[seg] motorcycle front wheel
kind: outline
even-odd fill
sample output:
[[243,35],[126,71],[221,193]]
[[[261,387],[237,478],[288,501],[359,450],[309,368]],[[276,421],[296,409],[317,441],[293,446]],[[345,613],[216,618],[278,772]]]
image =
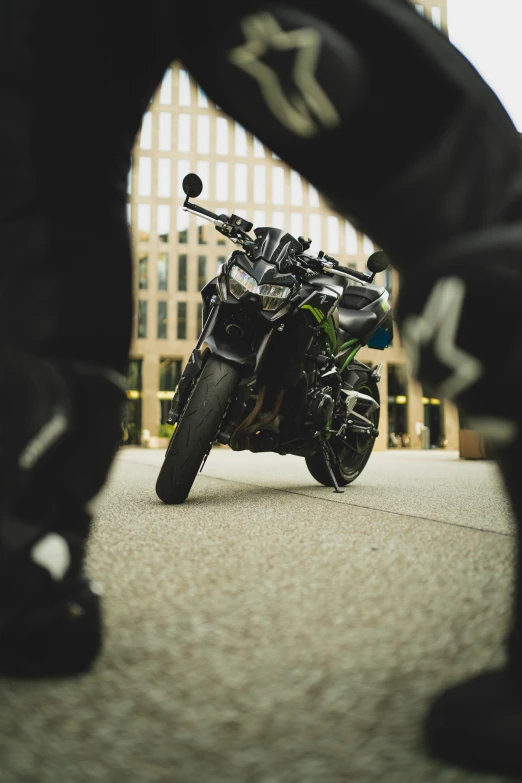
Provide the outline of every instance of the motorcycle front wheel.
[[165,459],[156,482],[156,494],[165,504],[180,504],[187,498],[202,463],[216,437],[230,400],[239,380],[238,370],[220,358],[211,355],[195,383],[187,403],[177,424],[166,452]]
[[[335,455],[335,461],[332,459],[332,466],[335,477],[339,486],[345,486],[353,482],[362,472],[368,461],[373,450],[375,439],[366,435],[347,433],[343,441],[333,436],[329,441]],[[327,467],[323,453],[318,451],[312,456],[305,459],[309,471],[315,480],[324,485],[330,487],[335,486]],[[379,389],[375,381],[369,379],[357,387],[357,391],[372,397],[378,404],[380,401]],[[368,417],[377,430],[379,422],[379,408]]]

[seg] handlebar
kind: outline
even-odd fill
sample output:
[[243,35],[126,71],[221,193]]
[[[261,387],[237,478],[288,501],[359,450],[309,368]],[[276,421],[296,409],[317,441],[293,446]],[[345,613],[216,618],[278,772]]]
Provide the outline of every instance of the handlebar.
[[218,215],[204,208],[190,202],[187,196],[183,206],[184,211],[194,214],[202,216],[214,223],[217,230],[233,242],[245,245],[253,241],[248,232],[252,229],[252,224],[243,218],[236,215],[229,216],[225,214]]
[[366,283],[372,283],[375,275],[369,275],[352,268],[342,266],[332,257],[325,254],[324,253],[323,258],[326,262],[326,267],[325,271],[331,270],[335,274],[339,273],[343,276],[348,276]]
[[310,269],[332,275],[337,274],[343,277],[360,281],[364,283],[372,283],[375,275],[368,275],[355,269],[341,266],[334,258],[320,251],[317,257],[310,257],[303,254],[299,257],[306,265]]
[[217,224],[225,223],[228,219],[227,215],[218,215],[204,208],[194,204],[190,203],[187,198],[184,205],[184,210],[192,213],[201,215],[205,217],[213,222]]
[[[205,217],[214,223],[218,231],[234,242],[238,242],[246,247],[253,244],[248,232],[252,227],[251,223],[235,215],[229,216],[225,214],[218,215],[204,208],[190,202],[188,195],[184,203],[183,209],[188,212]],[[299,257],[310,269],[319,268],[326,273],[335,274],[366,283],[372,283],[376,275],[368,275],[357,270],[342,266],[332,257],[320,251],[317,258],[310,258],[303,253]],[[309,249],[312,240],[306,240],[302,237],[298,237],[303,249]]]

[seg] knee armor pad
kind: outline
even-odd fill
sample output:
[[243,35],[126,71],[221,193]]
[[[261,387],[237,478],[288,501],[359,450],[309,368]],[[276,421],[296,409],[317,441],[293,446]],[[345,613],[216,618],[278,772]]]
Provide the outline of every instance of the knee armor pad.
[[411,271],[402,279],[398,315],[401,337],[409,354],[414,375],[436,394],[454,401],[474,419],[474,426],[500,446],[509,444],[516,437],[522,417],[520,410],[518,390],[522,381],[522,326],[520,316],[522,297],[522,225],[492,228],[463,239],[447,247],[417,272]]

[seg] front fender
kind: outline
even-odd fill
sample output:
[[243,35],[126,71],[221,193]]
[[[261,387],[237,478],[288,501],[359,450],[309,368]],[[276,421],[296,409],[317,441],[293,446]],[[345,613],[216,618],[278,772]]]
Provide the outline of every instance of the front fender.
[[209,352],[233,364],[243,367],[255,368],[257,361],[257,354],[252,352],[249,339],[241,338],[236,338],[220,335],[214,333],[207,336],[202,340],[197,349],[201,357],[205,356]]

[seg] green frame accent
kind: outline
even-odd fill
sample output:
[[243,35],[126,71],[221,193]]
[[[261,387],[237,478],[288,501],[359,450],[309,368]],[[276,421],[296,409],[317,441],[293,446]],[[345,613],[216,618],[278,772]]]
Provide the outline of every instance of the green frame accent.
[[309,309],[319,323],[320,323],[324,320],[324,316],[322,312],[319,309],[312,306],[308,304],[303,304],[300,309]]
[[331,315],[327,320],[321,323],[321,327],[325,332],[329,341],[331,352],[335,351],[337,339],[335,328]]
[[357,338],[355,338],[348,341],[341,346],[339,353],[353,346],[350,352],[339,370],[339,373],[342,374],[346,368],[353,360],[360,349],[362,347]]
[[346,368],[353,360],[360,349],[362,347],[359,345],[357,345],[348,356],[339,371],[341,375],[342,374]]

